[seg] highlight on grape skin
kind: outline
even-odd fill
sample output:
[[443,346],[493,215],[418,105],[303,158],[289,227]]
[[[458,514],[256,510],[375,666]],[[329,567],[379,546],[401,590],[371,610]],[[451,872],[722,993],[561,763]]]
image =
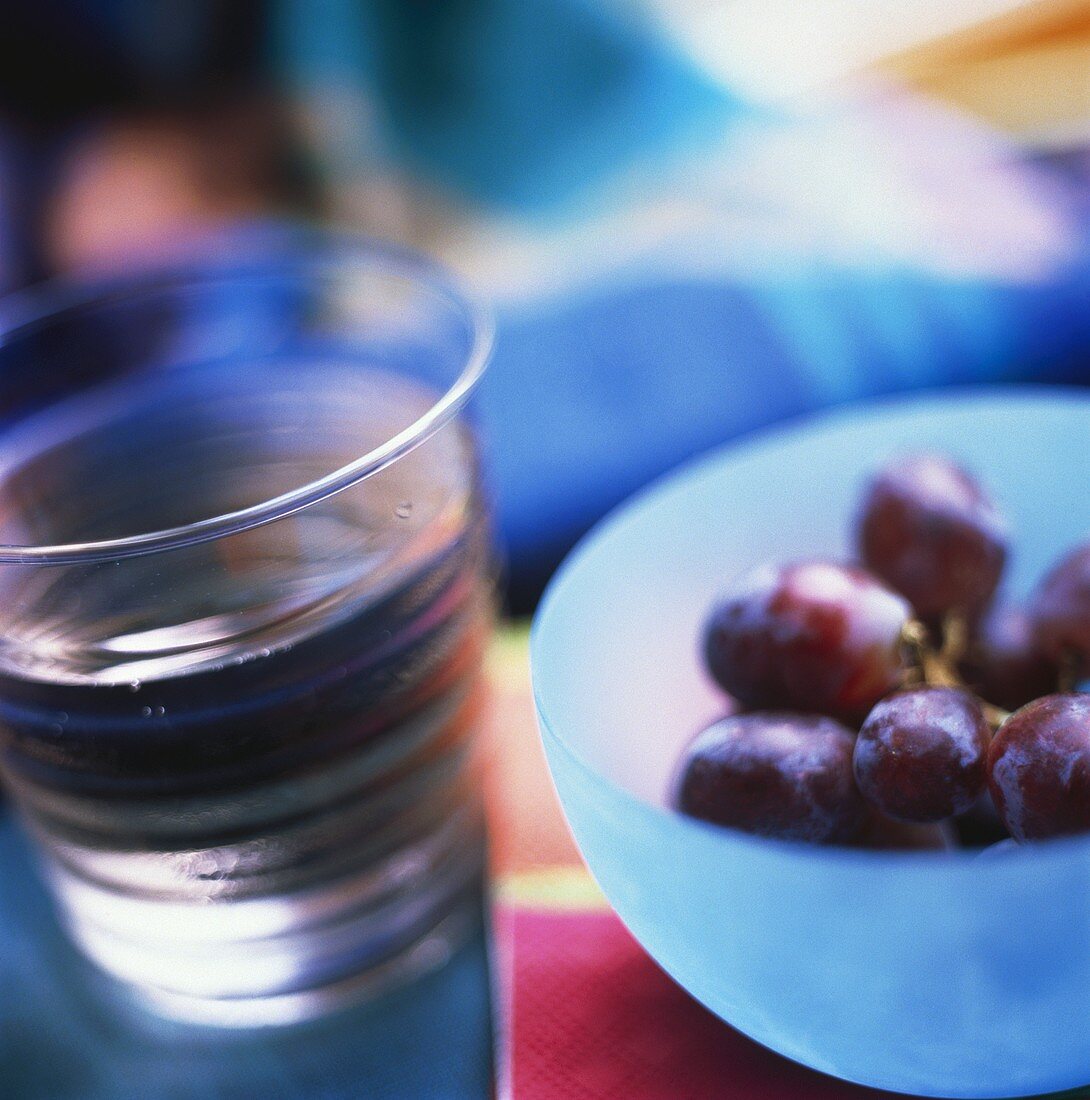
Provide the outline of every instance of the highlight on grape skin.
[[865,808],[851,778],[853,734],[832,718],[779,712],[735,715],[723,719],[704,730],[686,751],[674,799],[679,809],[691,816],[758,834],[821,843],[847,841],[853,837],[864,820]]
[[970,810],[984,789],[986,780],[985,762],[991,734],[979,703],[967,690],[939,687],[925,687],[898,693],[878,703],[860,730],[854,749],[854,775],[864,796],[873,806],[896,820],[919,823],[935,823]]
[[972,621],[983,612],[997,589],[1007,555],[1007,530],[1003,518],[977,481],[954,463],[937,455],[924,454],[904,457],[888,465],[871,481],[864,498],[856,531],[861,561],[875,574],[907,598],[922,619],[933,622],[955,612]]
[[911,612],[906,602],[862,569],[821,560],[776,567],[761,567],[742,578],[717,605],[706,624],[703,650],[708,670],[719,685],[745,707],[788,709],[859,721],[874,703],[900,683],[904,670],[900,639]]
[[1019,710],[1006,721],[993,739],[989,752],[989,781],[996,807],[1015,840],[1024,841],[1078,833],[1090,830],[1090,694],[1065,692],[1038,699]]

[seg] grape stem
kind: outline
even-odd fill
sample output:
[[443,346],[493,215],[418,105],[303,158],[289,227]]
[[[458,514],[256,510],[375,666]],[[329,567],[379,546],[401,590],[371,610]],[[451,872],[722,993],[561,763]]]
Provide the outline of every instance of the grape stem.
[[1011,712],[988,702],[984,700],[980,700],[981,708],[985,718],[994,731],[998,730],[1010,716]]
[[957,665],[965,657],[969,644],[969,628],[965,617],[959,613],[951,613],[944,618],[942,626],[942,642],[939,652],[940,656],[947,662],[951,669],[956,669]]
[[[943,642],[937,650],[933,646],[930,633],[923,623],[915,619],[907,621],[901,631],[901,642],[907,654],[907,666],[904,679],[904,686],[948,687],[966,689],[967,685],[957,670],[957,663],[964,654],[969,634],[965,621],[961,616],[951,615],[943,622]],[[994,731],[1010,717],[1010,712],[980,699],[984,716]]]
[[906,678],[908,683],[942,687],[965,687],[964,683],[958,674],[953,661],[949,659],[945,646],[937,651],[932,646],[929,633],[925,625],[918,620],[909,620],[901,630],[901,640],[908,652],[909,666]]

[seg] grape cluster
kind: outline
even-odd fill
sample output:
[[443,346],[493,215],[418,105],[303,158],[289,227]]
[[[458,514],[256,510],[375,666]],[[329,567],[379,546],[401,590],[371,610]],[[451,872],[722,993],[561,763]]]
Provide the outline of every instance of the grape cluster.
[[864,492],[855,529],[856,564],[811,560],[758,568],[736,582],[711,611],[703,632],[703,659],[712,678],[731,699],[731,713],[698,734],[681,759],[671,796],[678,809],[691,816],[765,836],[879,848],[921,849],[1027,841],[1090,830],[1090,696],[1071,689],[1090,674],[1090,543],[1071,551],[1045,576],[1023,607],[998,601],[996,596],[1009,551],[1008,524],[976,479],[943,456],[906,455],[877,474]]

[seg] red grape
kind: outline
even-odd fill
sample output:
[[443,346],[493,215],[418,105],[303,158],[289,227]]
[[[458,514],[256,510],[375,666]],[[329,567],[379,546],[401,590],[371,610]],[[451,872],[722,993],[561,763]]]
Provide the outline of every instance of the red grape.
[[1038,643],[1033,622],[1025,612],[1015,607],[999,607],[990,612],[984,620],[961,667],[962,675],[978,694],[989,702],[1007,710],[1014,710],[1039,697],[1058,690],[1060,672],[1058,663],[1044,653]]
[[890,696],[877,704],[861,728],[854,750],[854,775],[865,798],[886,815],[901,821],[936,822],[970,809],[984,789],[990,731],[979,704],[970,693],[956,688],[921,687]]
[[690,816],[761,835],[822,843],[846,841],[857,831],[866,810],[854,783],[851,769],[853,734],[830,717],[770,712],[735,715],[718,721],[701,733],[686,751],[674,799],[679,809]]
[[900,638],[911,612],[904,600],[860,568],[817,561],[755,570],[740,581],[715,608],[705,627],[704,652],[708,669],[720,686],[747,708],[780,708],[826,714],[854,722],[863,718],[876,701],[899,684],[904,672]]
[[1031,613],[1038,643],[1046,655],[1057,661],[1072,659],[1081,673],[1085,674],[1090,668],[1090,543],[1077,548],[1064,557],[1042,580],[1031,601]]
[[1090,827],[1090,695],[1078,693],[1048,695],[1021,708],[1002,725],[991,743],[988,759],[990,789],[998,812],[1014,838],[1021,841],[1081,832]]
[[946,458],[926,454],[905,457],[881,472],[868,487],[857,526],[857,540],[862,561],[870,570],[907,598],[921,618],[933,624],[954,611],[972,620],[984,610],[996,590],[1007,556],[1007,527],[991,501],[973,478]]

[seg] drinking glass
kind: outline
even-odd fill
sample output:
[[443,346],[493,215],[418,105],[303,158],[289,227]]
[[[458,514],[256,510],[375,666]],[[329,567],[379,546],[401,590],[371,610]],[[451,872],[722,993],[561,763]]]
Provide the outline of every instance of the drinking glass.
[[444,273],[412,255],[345,237],[289,232],[225,241],[216,255],[124,278],[52,285],[0,305],[0,775],[36,848],[66,926],[87,956],[162,1013],[222,1025],[288,1022],[321,1014],[440,964],[471,929],[477,909],[483,846],[479,767],[473,743],[484,705],[480,668],[493,613],[492,561],[474,426],[467,408],[491,349],[489,324]]

